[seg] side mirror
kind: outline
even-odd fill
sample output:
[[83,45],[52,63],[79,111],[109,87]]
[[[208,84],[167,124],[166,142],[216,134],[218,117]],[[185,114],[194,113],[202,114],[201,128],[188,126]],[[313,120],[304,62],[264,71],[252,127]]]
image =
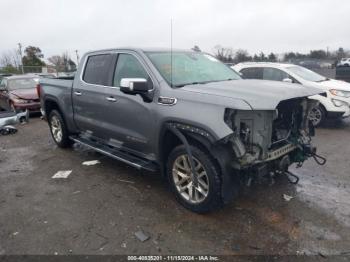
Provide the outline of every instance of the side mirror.
[[122,78],[120,82],[120,91],[121,91],[126,94],[134,95],[139,94],[145,102],[149,103],[152,102],[154,94],[152,84],[150,84],[150,82],[143,78]]
[[5,85],[0,85],[0,91],[6,91],[7,90]]
[[281,81],[289,83],[293,83],[293,80],[289,78],[285,78]]
[[142,78],[122,78],[120,82],[120,90],[125,93],[136,94],[142,94],[147,92],[152,88],[149,88],[148,82],[146,79]]

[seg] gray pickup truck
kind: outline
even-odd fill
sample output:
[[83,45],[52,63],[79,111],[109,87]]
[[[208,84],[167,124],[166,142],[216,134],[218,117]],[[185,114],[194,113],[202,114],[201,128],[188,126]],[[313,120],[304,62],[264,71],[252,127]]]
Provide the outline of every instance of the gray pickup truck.
[[306,88],[286,83],[252,80],[242,80],[237,73],[207,53],[177,50],[150,49],[146,50],[125,48],[96,51],[84,54],[74,79],[42,79],[38,90],[44,115],[48,122],[54,141],[61,147],[69,147],[74,141],[140,169],[158,172],[167,178],[177,200],[185,207],[195,212],[203,213],[219,208],[236,196],[242,182],[256,178],[278,174],[290,174],[288,167],[293,163],[302,163],[315,154],[315,148],[310,144],[314,130],[307,117],[309,110],[318,103],[306,97],[320,93],[319,89]]

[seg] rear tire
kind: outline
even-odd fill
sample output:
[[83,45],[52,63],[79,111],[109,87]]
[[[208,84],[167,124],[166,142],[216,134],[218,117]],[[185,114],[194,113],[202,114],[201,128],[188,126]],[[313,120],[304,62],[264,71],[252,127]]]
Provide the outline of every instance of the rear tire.
[[168,157],[167,166],[167,175],[170,186],[177,200],[181,205],[190,210],[197,213],[207,213],[218,209],[223,206],[223,201],[221,195],[221,182],[220,171],[215,161],[206,151],[195,145],[190,146],[195,163],[195,167],[199,184],[197,188],[194,187],[191,177],[192,172],[190,168],[187,151],[184,145],[181,145],[174,148]]
[[56,110],[52,110],[49,115],[48,121],[52,137],[56,144],[61,148],[66,148],[71,146],[73,142],[69,138],[69,132],[66,125],[64,120],[60,112]]

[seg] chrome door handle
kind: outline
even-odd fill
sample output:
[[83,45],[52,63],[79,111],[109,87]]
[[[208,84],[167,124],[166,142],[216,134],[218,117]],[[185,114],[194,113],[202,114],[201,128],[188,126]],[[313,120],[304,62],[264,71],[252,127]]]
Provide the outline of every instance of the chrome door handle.
[[83,94],[81,92],[75,91],[74,94],[78,96],[81,96]]
[[110,102],[115,102],[118,100],[113,97],[106,97],[106,100]]

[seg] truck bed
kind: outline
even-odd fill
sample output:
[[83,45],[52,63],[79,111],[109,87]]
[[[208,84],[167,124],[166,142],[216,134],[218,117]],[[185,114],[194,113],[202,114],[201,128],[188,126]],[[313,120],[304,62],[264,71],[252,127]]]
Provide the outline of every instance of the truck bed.
[[49,86],[59,88],[66,88],[70,89],[72,86],[74,79],[75,78],[70,78],[65,77],[61,78],[42,78],[40,79],[40,83],[42,86],[49,87]]

